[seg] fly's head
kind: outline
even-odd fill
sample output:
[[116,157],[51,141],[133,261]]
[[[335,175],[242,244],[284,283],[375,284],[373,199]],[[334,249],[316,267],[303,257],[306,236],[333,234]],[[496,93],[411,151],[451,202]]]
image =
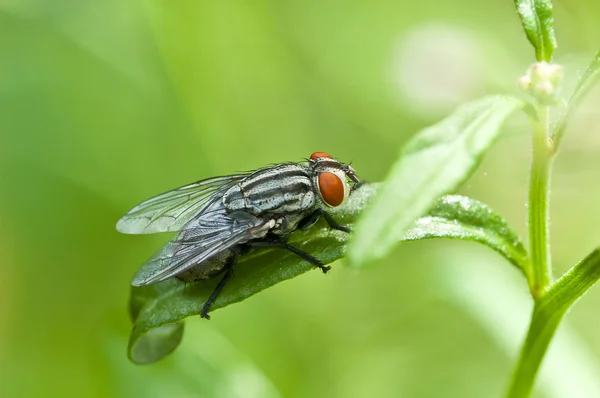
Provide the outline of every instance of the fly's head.
[[[313,184],[323,203],[329,207],[336,207],[342,204],[346,200],[350,193],[360,182],[356,175],[355,170],[348,164],[344,164],[336,160],[330,155],[324,152],[314,152],[310,157],[309,161],[313,178]],[[353,182],[352,187],[349,181]]]

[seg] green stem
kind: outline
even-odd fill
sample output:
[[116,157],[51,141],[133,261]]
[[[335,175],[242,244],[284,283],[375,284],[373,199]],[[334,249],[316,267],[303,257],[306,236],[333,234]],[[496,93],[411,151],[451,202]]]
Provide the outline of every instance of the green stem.
[[575,302],[579,298],[600,279],[600,249],[596,249],[582,261],[561,277],[559,281],[553,285],[543,297],[535,303],[531,323],[512,382],[507,397],[512,398],[528,398],[534,385],[535,378],[547,349],[558,326],[564,315]]
[[564,275],[554,285],[552,274],[548,241],[548,210],[550,175],[554,151],[548,139],[548,107],[539,107],[538,118],[532,119],[533,129],[533,154],[529,200],[529,225],[531,260],[529,279],[530,287],[535,303],[531,321],[525,342],[508,393],[508,398],[526,398],[530,396],[539,368],[549,345],[563,317],[576,300],[584,294],[600,277],[600,249],[596,249],[585,259]]
[[529,397],[540,365],[548,347],[565,312],[558,312],[553,314],[549,314],[540,308],[540,302],[536,302],[533,312],[531,321],[525,343],[522,349],[518,365],[517,365],[507,397],[512,398],[524,398]]
[[535,302],[532,318],[527,335],[508,395],[511,398],[520,398],[529,396],[541,362],[565,311],[548,311],[543,299],[552,282],[552,272],[549,247],[548,210],[549,198],[550,176],[552,161],[552,153],[548,133],[548,107],[540,106],[537,110],[537,117],[531,117],[533,132],[533,149],[529,196],[529,231],[531,260],[528,274],[530,290]]
[[549,144],[548,133],[548,107],[539,107],[538,112],[538,119],[532,120],[533,128],[533,150],[529,197],[529,227],[531,262],[531,269],[529,275],[529,281],[530,289],[534,299],[540,298],[551,284],[553,278],[548,241],[548,213],[550,174],[552,162],[552,152]]

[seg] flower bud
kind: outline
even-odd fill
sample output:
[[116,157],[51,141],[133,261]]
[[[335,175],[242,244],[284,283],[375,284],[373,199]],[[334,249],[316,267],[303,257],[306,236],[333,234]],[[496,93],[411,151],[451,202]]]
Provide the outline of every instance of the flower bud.
[[542,105],[556,105],[559,101],[558,95],[560,91],[562,80],[564,75],[562,66],[555,64],[549,64],[544,61],[531,65],[526,74],[518,79],[518,84],[521,89],[531,96]]

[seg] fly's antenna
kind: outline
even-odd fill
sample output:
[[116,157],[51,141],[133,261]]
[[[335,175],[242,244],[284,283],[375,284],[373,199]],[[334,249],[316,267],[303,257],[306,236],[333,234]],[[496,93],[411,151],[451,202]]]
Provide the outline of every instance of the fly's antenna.
[[351,168],[351,162],[347,164],[344,164],[342,168],[344,172],[350,179],[351,180],[356,184],[360,183],[360,181],[356,175],[356,172],[352,166]]

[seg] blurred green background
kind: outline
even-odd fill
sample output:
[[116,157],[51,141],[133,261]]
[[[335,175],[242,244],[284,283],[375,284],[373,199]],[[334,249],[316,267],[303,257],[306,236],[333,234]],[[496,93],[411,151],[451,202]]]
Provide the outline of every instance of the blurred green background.
[[[349,270],[340,260],[326,277],[313,271],[216,313],[210,322],[188,318],[183,343],[171,357],[153,366],[130,365],[125,353],[130,325],[126,312],[131,276],[168,236],[123,236],[114,231],[116,220],[131,207],[151,195],[206,177],[256,168],[274,162],[302,159],[314,151],[327,151],[344,161],[351,161],[364,180],[381,180],[403,144],[413,133],[445,116],[460,103],[489,93],[516,92],[515,82],[533,60],[533,49],[527,44],[511,0],[461,0],[345,2],[341,1],[61,0],[0,0],[0,397],[500,397],[505,391],[528,321],[530,305],[526,283],[515,269],[490,250],[470,243],[437,241],[403,245],[388,258],[363,271]],[[593,91],[569,129],[553,177],[552,244],[556,271],[560,274],[600,243],[600,135],[599,90]],[[537,384],[536,397],[600,397],[600,287],[596,287],[574,307],[553,344]],[[525,117],[515,116],[480,168],[461,191],[491,205],[525,235],[529,138]],[[555,59],[566,68],[567,93],[600,45],[600,2],[593,0],[554,1],[559,48]]]

